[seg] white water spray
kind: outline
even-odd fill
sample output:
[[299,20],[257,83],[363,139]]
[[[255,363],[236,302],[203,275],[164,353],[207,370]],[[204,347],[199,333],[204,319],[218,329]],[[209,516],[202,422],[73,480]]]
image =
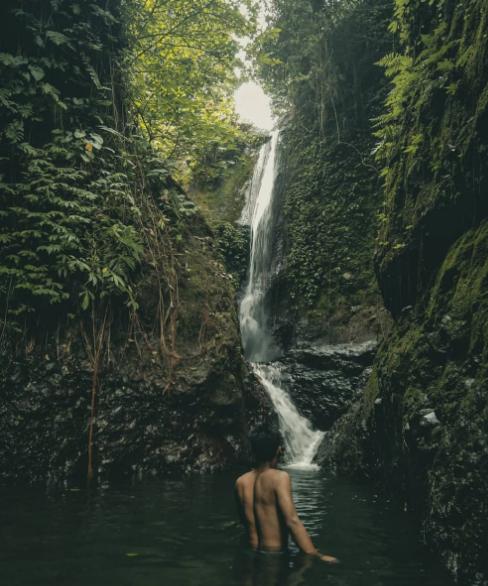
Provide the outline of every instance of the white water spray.
[[268,363],[279,355],[279,351],[268,326],[265,299],[271,283],[273,262],[273,223],[275,216],[273,206],[273,200],[277,166],[276,156],[279,139],[279,131],[274,131],[271,136],[271,140],[262,146],[247,195],[246,203],[240,221],[251,226],[251,244],[249,278],[240,306],[240,322],[242,339],[246,356],[252,363],[255,372],[270,396],[279,418],[280,430],[284,438],[286,464],[291,467],[302,468],[317,467],[312,462],[323,437],[323,432],[313,430],[309,421],[299,413],[285,389],[279,367]]
[[274,358],[279,354],[274,341],[267,327],[267,317],[265,312],[264,299],[270,284],[272,256],[272,197],[274,189],[276,166],[276,155],[279,133],[274,131],[269,142],[262,146],[255,168],[246,203],[241,219],[242,223],[249,223],[251,227],[251,244],[249,278],[240,306],[240,321],[241,333],[245,352],[247,357],[254,362],[266,361]]

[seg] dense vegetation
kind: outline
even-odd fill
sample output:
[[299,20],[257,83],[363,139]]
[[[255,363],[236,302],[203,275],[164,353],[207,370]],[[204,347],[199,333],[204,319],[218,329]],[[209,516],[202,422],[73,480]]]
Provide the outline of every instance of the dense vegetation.
[[[378,119],[378,156],[383,165],[382,175],[385,179],[385,202],[376,260],[386,304],[396,314],[405,306],[415,303],[432,282],[433,275],[443,260],[450,245],[467,230],[477,225],[486,216],[488,209],[484,194],[486,187],[484,165],[487,136],[486,44],[483,40],[486,33],[486,8],[483,2],[470,2],[465,7],[453,2],[444,1],[421,8],[398,2],[391,29],[398,32],[404,51],[385,56],[382,61],[388,75],[392,78],[393,88],[386,103],[386,112]],[[415,274],[407,267],[412,264],[422,264],[422,270]],[[423,242],[419,250],[419,239]]]
[[[238,401],[241,370],[232,281],[223,268],[210,231],[185,190],[194,182],[208,187],[221,184],[228,169],[244,154],[252,138],[249,129],[239,126],[228,102],[235,84],[234,67],[239,46],[235,37],[252,31],[252,11],[245,20],[237,3],[224,1],[89,1],[56,0],[21,3],[10,0],[2,4],[0,72],[2,82],[0,90],[0,284],[2,368],[2,457],[23,459],[28,451],[16,435],[22,420],[27,441],[51,444],[57,423],[44,417],[49,401],[55,406],[60,388],[64,388],[62,418],[79,422],[64,427],[77,456],[74,460],[67,451],[40,454],[38,471],[2,463],[3,472],[40,478],[68,457],[78,472],[85,457],[78,438],[86,432],[86,399],[89,403],[88,440],[88,474],[92,476],[95,427],[102,436],[96,415],[101,385],[121,396],[121,370],[102,377],[107,369],[128,368],[123,377],[145,379],[149,370],[160,393],[171,391],[190,357],[200,372],[186,375],[186,385],[196,375],[202,385],[212,369],[226,367],[237,374],[231,390]],[[155,400],[154,414],[159,410],[157,392],[146,389],[148,400]],[[126,420],[111,431],[127,433]]]
[[208,4],[181,2],[170,9],[166,2],[140,3],[78,3],[53,1],[47,5],[35,2],[28,8],[6,6],[2,29],[2,112],[1,158],[2,236],[0,289],[8,327],[25,323],[26,316],[40,311],[47,320],[51,308],[62,306],[65,315],[97,305],[115,294],[134,312],[139,307],[134,283],[144,258],[167,284],[161,288],[171,297],[172,247],[181,237],[181,221],[193,212],[193,205],[173,183],[201,165],[200,175],[214,176],[225,162],[219,154],[209,155],[216,149],[224,153],[232,149],[244,135],[229,112],[228,99],[236,46],[231,33],[242,28],[244,19],[236,9],[224,2]]
[[281,283],[286,294],[280,303],[287,307],[292,306],[302,319],[307,315],[306,328],[310,333],[323,334],[327,328],[329,339],[349,339],[354,331],[357,339],[370,336],[376,329],[374,316],[377,297],[372,260],[376,230],[376,220],[381,199],[381,186],[373,151],[376,142],[371,132],[371,119],[379,115],[386,89],[384,77],[376,62],[392,48],[393,38],[387,31],[392,4],[385,0],[330,2],[292,2],[274,1],[270,27],[257,41],[257,68],[277,107],[283,113],[283,129],[280,183],[283,201],[285,255]]

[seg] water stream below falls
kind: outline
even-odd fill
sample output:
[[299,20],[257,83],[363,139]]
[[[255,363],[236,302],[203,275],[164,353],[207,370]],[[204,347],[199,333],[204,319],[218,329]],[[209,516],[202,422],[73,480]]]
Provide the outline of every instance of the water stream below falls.
[[283,383],[280,368],[273,364],[263,364],[255,363],[253,366],[254,370],[270,397],[277,412],[281,432],[283,436],[285,451],[285,462],[287,467],[300,468],[319,468],[312,462],[325,433],[313,429],[311,423],[300,414],[287,392]]
[[250,225],[251,237],[249,272],[248,281],[240,305],[240,322],[243,345],[245,354],[272,401],[278,415],[280,428],[285,444],[285,462],[287,466],[298,468],[314,468],[313,460],[323,438],[324,433],[313,429],[311,423],[299,413],[286,390],[281,375],[280,367],[272,362],[280,354],[268,325],[269,318],[266,306],[266,296],[272,281],[274,262],[273,253],[275,221],[277,212],[274,199],[277,168],[277,154],[280,134],[276,129],[271,135],[271,140],[262,146],[248,191],[245,205],[240,222]]

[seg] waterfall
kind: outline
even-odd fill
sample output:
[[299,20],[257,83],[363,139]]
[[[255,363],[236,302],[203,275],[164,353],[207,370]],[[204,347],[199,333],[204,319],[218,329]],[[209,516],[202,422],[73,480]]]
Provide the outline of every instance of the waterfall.
[[262,146],[255,168],[242,218],[246,218],[251,227],[251,246],[249,272],[248,280],[240,306],[240,323],[242,339],[246,357],[253,362],[259,362],[274,359],[279,353],[267,326],[267,318],[265,310],[265,296],[270,284],[272,257],[272,197],[274,189],[276,166],[276,153],[279,135],[278,131],[273,131],[270,142]]
[[248,191],[240,222],[251,226],[251,240],[249,276],[241,301],[239,314],[242,339],[246,358],[251,361],[254,371],[268,393],[277,412],[281,431],[284,439],[286,464],[291,467],[313,467],[312,461],[323,438],[323,432],[313,430],[309,421],[299,413],[288,394],[284,384],[279,366],[271,362],[279,356],[279,350],[269,327],[266,306],[266,295],[269,290],[273,273],[273,250],[275,210],[273,204],[274,188],[277,170],[277,152],[279,141],[279,131],[273,131],[270,141],[262,146]]

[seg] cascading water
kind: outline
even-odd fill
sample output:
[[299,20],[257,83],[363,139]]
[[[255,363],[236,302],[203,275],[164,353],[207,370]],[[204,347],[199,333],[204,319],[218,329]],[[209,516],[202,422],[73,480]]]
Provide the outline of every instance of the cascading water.
[[313,459],[322,440],[324,433],[312,429],[311,423],[298,412],[284,387],[279,366],[270,362],[280,354],[269,328],[265,300],[272,279],[274,222],[273,196],[277,169],[277,151],[279,140],[279,131],[274,131],[271,136],[271,140],[262,147],[254,171],[240,223],[251,225],[251,244],[249,277],[240,306],[240,325],[243,344],[246,356],[251,362],[255,372],[267,391],[278,414],[280,429],[284,438],[286,464],[291,467],[314,467]]
[[279,135],[278,131],[274,131],[269,142],[262,146],[248,193],[247,199],[240,222],[251,224],[251,244],[249,278],[240,306],[240,325],[244,349],[248,359],[254,362],[267,361],[276,357],[278,353],[275,343],[267,327],[267,317],[265,311],[264,297],[269,287],[271,274],[272,248],[272,197],[274,189],[276,166],[276,153]]

